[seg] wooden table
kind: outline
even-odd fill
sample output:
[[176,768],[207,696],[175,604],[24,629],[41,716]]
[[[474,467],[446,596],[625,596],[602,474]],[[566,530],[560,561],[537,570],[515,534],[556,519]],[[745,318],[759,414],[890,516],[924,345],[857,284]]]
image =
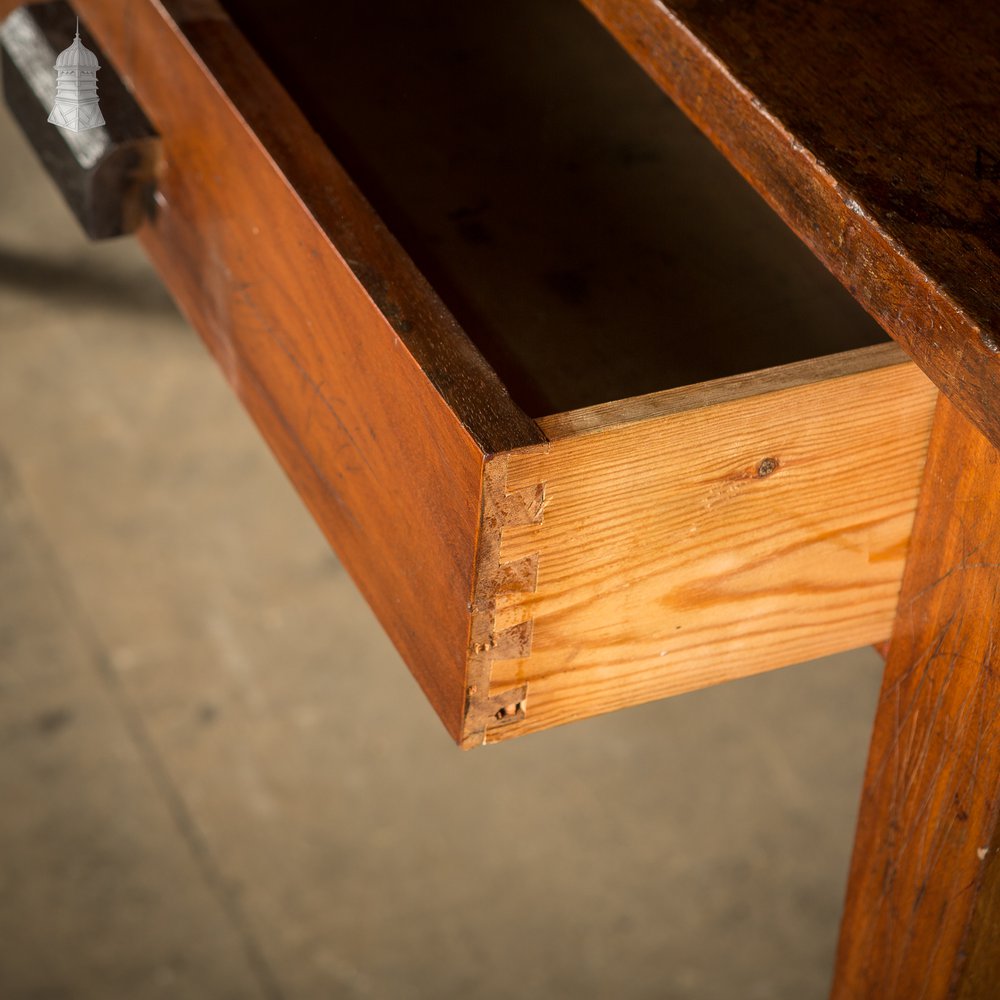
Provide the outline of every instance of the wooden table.
[[990,997],[1000,995],[1000,677],[1000,517],[1000,298],[1000,17],[995,5],[981,3],[797,4],[778,0],[720,5],[696,0],[677,2],[588,0],[588,5],[924,370],[941,390],[873,734],[841,934],[834,997]]
[[[865,317],[576,5],[512,3],[497,11],[458,4],[313,5],[201,0],[78,0],[86,31],[136,100],[131,171],[108,172],[124,204],[114,224],[137,233],[457,741],[468,747],[892,635],[868,764],[833,991],[836,997],[994,997],[1000,994],[1000,743],[997,666],[1000,330],[996,297],[1000,219],[1000,12],[986,3],[791,3],[780,0],[585,0],[585,5],[915,362],[915,366]],[[40,130],[37,141],[76,178],[71,197],[94,190],[96,174]],[[67,12],[40,10],[31,23],[55,46]],[[5,34],[8,62],[29,44]],[[34,120],[29,86],[19,100],[25,122]]]

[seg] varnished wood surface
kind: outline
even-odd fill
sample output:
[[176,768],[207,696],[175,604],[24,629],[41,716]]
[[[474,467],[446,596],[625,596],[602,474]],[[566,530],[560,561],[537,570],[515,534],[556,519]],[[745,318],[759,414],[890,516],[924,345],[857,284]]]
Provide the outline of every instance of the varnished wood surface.
[[833,997],[837,1000],[936,1000],[947,997],[987,1000],[997,997],[1000,967],[1000,652],[997,639],[1000,613],[1000,453],[944,399],[936,417],[918,511],[872,739],[842,929]]
[[561,417],[542,423],[552,442],[508,456],[505,491],[513,498],[541,489],[541,516],[503,529],[498,559],[495,635],[531,636],[527,653],[512,641],[492,662],[491,692],[523,692],[524,718],[486,733],[487,742],[881,640],[891,629],[937,391],[895,345],[869,349],[867,370],[848,355],[843,376],[834,378],[835,357],[814,364],[813,382],[800,370],[781,388],[780,372],[727,388],[717,384],[663,393],[661,415],[653,415],[655,398],[644,399],[642,419],[630,419],[631,400],[617,421],[602,407],[601,420],[580,431]]
[[833,272],[904,347],[939,386],[996,443],[1000,443],[1000,306],[997,299],[1000,259],[1000,5],[982,0],[808,3],[785,0],[740,0],[722,5],[710,0],[583,0],[592,11],[711,138]]
[[[164,4],[81,0],[81,19],[129,84],[162,138],[164,161],[155,218],[139,235],[173,294],[207,344],[452,734],[461,735],[474,551],[479,519],[483,453],[539,439],[538,429],[511,404],[498,382],[268,72],[216,6],[199,0]],[[353,669],[334,648],[330,651],[331,669]]]
[[732,169],[576,0],[513,0],[499,5],[437,0],[434,4],[286,1],[279,12],[265,0],[225,0],[223,4],[442,296],[525,410],[536,417],[879,342],[885,336]]

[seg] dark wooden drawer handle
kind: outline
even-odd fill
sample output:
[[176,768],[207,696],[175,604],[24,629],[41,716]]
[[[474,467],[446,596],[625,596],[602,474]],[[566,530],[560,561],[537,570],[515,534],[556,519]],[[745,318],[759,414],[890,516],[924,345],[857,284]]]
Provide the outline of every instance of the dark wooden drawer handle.
[[105,55],[81,22],[80,30],[86,46],[97,55],[100,66],[98,84],[100,103],[106,125],[75,133],[48,123],[56,89],[54,64],[59,53],[71,44],[76,28],[76,15],[66,2],[52,2],[15,9],[0,26],[4,96],[8,106],[89,238],[100,239],[131,233],[154,208],[155,178],[160,146],[158,136]]

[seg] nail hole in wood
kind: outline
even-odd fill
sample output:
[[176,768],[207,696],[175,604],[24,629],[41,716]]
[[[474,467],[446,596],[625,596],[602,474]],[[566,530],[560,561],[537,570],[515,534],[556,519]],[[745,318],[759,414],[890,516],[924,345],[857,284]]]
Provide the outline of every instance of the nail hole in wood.
[[518,702],[500,708],[495,714],[496,721],[502,721],[516,717],[519,712],[523,711],[523,702]]

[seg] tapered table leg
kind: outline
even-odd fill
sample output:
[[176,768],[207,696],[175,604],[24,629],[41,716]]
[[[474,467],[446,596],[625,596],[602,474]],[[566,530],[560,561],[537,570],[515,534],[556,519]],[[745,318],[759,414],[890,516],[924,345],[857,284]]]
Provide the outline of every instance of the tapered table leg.
[[942,397],[939,401],[922,490],[871,742],[842,926],[833,991],[835,999],[1000,998],[1000,556],[1000,453]]

